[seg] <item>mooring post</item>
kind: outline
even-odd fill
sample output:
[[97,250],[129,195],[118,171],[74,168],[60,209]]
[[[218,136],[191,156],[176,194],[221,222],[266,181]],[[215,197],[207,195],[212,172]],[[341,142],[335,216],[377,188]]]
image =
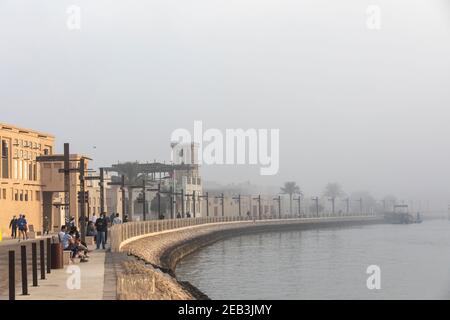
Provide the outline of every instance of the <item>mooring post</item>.
[[46,279],[45,272],[45,263],[44,246],[44,240],[40,240],[40,266],[41,276],[41,280],[45,280]]
[[33,242],[32,245],[32,273],[33,283],[33,287],[37,287],[38,285],[37,265],[37,246],[36,242]]
[[21,265],[22,291],[22,295],[28,295],[28,286],[27,267],[27,254],[26,245],[22,245],[21,248]]
[[9,260],[9,300],[15,300],[15,251],[10,251],[8,252]]

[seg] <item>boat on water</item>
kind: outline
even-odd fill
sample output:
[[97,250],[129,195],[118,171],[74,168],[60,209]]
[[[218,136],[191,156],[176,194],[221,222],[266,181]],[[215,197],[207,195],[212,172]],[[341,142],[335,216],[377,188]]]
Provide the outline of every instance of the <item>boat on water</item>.
[[384,218],[387,223],[398,224],[402,224],[421,223],[422,221],[421,216],[420,218],[420,213],[417,213],[417,215],[415,219],[412,214],[409,213],[409,209],[408,205],[395,205],[394,208],[393,212],[389,212],[385,213]]
[[422,220],[419,212],[417,212],[417,214],[416,218],[415,223],[422,223],[423,220]]

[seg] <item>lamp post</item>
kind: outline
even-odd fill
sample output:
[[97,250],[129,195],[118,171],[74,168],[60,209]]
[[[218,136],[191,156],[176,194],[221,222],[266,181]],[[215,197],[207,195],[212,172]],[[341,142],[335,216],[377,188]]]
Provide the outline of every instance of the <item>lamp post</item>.
[[240,218],[241,214],[241,196],[240,194],[236,197],[231,198],[238,201],[238,214]]
[[215,198],[218,199],[222,200],[221,201],[222,217],[224,217],[224,195],[222,192],[220,196],[216,196]]
[[351,199],[347,197],[347,198],[342,201],[345,201],[346,203],[346,213],[347,217],[349,214],[350,200]]
[[298,214],[300,218],[301,216],[301,195],[299,195],[298,198],[295,198],[292,200],[297,201],[298,201]]
[[255,198],[253,198],[253,200],[257,200],[258,202],[258,219],[261,220],[261,195],[257,195],[259,196]]
[[205,198],[206,200],[206,214],[208,218],[209,216],[209,193],[207,192],[206,191],[205,195],[198,195],[199,200]]
[[315,201],[316,207],[316,217],[319,217],[319,198],[317,197],[312,197],[312,200]]
[[331,201],[332,207],[332,216],[336,215],[335,214],[335,197],[331,197],[333,198],[329,198],[330,203]]
[[273,199],[273,200],[277,202],[278,202],[278,215],[280,220],[281,218],[281,195],[277,195],[279,196]]

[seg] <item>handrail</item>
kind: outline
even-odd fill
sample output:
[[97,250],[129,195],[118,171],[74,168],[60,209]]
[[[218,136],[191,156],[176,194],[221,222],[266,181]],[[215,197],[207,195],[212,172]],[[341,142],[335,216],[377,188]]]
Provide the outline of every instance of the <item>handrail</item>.
[[110,228],[111,250],[113,252],[119,252],[124,243],[128,243],[132,239],[134,240],[154,233],[183,228],[216,223],[230,223],[256,221],[271,220],[288,220],[293,219],[297,220],[308,219],[327,219],[365,217],[372,217],[375,215],[335,216],[330,215],[318,217],[310,216],[287,215],[281,218],[281,219],[273,215],[269,216],[263,216],[259,219],[251,216],[234,216],[185,218],[154,220],[129,222],[115,225]]

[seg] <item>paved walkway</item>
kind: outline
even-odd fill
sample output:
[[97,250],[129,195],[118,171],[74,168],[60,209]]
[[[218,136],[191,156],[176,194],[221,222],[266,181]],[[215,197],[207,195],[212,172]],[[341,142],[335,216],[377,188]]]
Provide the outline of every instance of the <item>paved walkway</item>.
[[104,299],[105,283],[105,258],[107,254],[105,250],[94,250],[94,245],[88,248],[93,250],[90,254],[89,262],[81,264],[77,258],[74,264],[65,265],[64,269],[53,270],[47,276],[47,280],[39,280],[39,287],[29,287],[29,295],[25,296],[17,295],[16,300],[100,300]]
[[8,299],[8,290],[9,286],[8,279],[8,251],[12,250],[15,251],[15,258],[16,290],[16,294],[21,293],[21,246],[25,246],[27,249],[27,260],[28,278],[30,282],[32,272],[31,247],[33,242],[37,242],[38,268],[38,273],[40,276],[40,263],[39,265],[40,248],[39,244],[40,240],[44,240],[44,256],[46,261],[46,237],[41,238],[33,239],[23,241],[13,240],[8,239],[0,242],[0,300]]

